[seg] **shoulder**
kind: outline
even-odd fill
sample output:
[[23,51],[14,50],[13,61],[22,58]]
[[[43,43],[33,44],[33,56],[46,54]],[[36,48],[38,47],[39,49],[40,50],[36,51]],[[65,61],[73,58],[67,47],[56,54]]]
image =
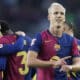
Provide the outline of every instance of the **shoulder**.
[[24,38],[25,39],[29,41],[33,40],[32,39],[32,38],[26,35]]
[[63,38],[64,38],[69,41],[71,41],[75,39],[75,38],[65,33],[63,33]]
[[38,32],[40,33],[36,33],[33,39],[38,39],[38,40],[42,38],[42,32]]
[[41,32],[41,35],[49,33],[48,32],[48,30],[45,30]]
[[78,38],[77,40],[79,45],[80,45],[80,40]]

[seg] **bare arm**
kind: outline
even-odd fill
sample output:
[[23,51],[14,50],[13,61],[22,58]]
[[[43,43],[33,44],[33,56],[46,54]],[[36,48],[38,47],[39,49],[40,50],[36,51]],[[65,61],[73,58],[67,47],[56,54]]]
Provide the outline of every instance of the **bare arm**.
[[48,67],[53,65],[53,62],[51,61],[44,61],[37,58],[38,54],[37,52],[33,51],[29,51],[28,54],[27,60],[28,66],[33,67]]
[[38,59],[37,56],[38,58],[38,53],[34,51],[29,51],[28,53],[27,62],[28,66],[33,67],[48,67],[53,66],[51,67],[55,68],[61,65],[65,64],[65,60],[71,58],[71,56],[69,56],[62,58],[58,60],[57,61],[52,59],[51,61],[51,59],[47,61]]
[[64,71],[67,72],[71,70],[72,71],[80,71],[80,57],[75,57],[77,58],[73,58],[73,64],[71,65],[63,65],[60,71]]
[[72,67],[72,71],[79,71],[80,69],[80,57],[77,57],[73,59],[73,65],[71,65]]

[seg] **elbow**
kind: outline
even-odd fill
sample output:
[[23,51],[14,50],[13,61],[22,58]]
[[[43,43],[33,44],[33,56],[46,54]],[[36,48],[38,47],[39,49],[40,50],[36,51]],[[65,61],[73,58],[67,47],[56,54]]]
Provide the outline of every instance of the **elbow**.
[[27,62],[27,66],[30,67],[34,67],[32,68],[36,67],[36,63],[37,63],[35,59],[28,59]]
[[27,66],[31,67],[35,67],[36,65],[36,58],[37,58],[35,54],[32,52],[28,52],[27,59]]

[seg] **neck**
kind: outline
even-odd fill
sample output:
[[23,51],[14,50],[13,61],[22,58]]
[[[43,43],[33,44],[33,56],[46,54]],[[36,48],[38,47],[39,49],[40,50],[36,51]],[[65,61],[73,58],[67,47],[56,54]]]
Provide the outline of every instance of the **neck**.
[[49,31],[53,36],[58,37],[62,37],[62,33],[57,32],[59,31],[54,31],[53,29],[49,28]]

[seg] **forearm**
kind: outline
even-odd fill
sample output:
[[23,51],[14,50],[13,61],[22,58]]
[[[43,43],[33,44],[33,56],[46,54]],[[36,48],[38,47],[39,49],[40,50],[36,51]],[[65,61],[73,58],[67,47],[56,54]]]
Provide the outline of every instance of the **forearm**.
[[23,36],[19,36],[19,37],[14,44],[14,46],[11,46],[15,49],[16,48],[19,52],[24,46],[24,37]]
[[71,66],[71,70],[74,71],[80,71],[80,64],[72,64],[74,65],[69,65]]
[[55,63],[50,61],[45,61],[38,59],[33,59],[35,60],[31,60],[27,63],[29,63],[28,66],[33,67],[49,67],[53,65]]
[[67,65],[62,65],[60,71],[68,72],[69,71],[80,71],[80,58],[78,57],[76,58],[74,58],[73,63],[73,64],[69,65],[65,64]]
[[79,71],[80,69],[80,57],[77,57],[73,59],[73,64],[71,65],[72,67],[72,71]]

